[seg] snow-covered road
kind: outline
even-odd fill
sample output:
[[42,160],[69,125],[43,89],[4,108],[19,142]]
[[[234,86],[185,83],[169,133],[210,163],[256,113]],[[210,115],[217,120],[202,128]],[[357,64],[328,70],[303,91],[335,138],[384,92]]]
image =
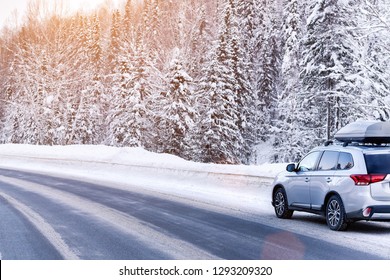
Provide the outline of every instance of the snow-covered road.
[[[390,250],[387,245],[390,234],[390,224],[357,222],[346,232],[329,231],[323,218],[309,214],[295,213],[292,220],[280,220],[275,217],[270,201],[270,186],[274,175],[282,169],[284,165],[240,166],[227,166],[193,163],[168,155],[157,155],[140,149],[114,148],[99,146],[42,147],[23,145],[0,145],[0,166],[6,169],[0,170],[0,198],[3,203],[1,214],[1,235],[13,240],[23,240],[31,245],[18,246],[8,242],[0,242],[0,252],[4,259],[30,258],[113,259],[270,259],[390,259]],[[36,252],[38,245],[45,248],[46,256]],[[30,171],[37,174],[22,172],[12,170]],[[11,235],[16,232],[20,238]]]

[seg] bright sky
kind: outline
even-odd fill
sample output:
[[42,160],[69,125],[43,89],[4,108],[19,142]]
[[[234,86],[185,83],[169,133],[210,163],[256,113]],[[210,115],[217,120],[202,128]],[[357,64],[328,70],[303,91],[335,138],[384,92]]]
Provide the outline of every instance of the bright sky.
[[[7,20],[11,20],[13,22],[15,18],[15,14],[14,13],[16,9],[17,15],[19,17],[23,15],[25,11],[27,5],[30,0],[0,0],[0,28],[3,27]],[[116,4],[124,2],[126,0],[45,0],[49,2],[60,1],[64,2],[64,6],[72,10],[82,9],[86,10],[94,8],[105,1],[112,2]]]

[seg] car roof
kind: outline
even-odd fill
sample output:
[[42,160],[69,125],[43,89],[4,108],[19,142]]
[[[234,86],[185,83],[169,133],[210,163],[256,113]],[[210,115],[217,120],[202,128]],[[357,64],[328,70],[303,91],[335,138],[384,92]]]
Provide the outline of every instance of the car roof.
[[313,149],[312,151],[317,151],[319,150],[324,151],[328,150],[333,151],[346,151],[344,152],[351,151],[359,151],[363,153],[371,153],[380,152],[378,153],[385,152],[390,152],[390,146],[384,145],[376,146],[378,145],[367,145],[357,144],[355,145],[351,144],[347,146],[343,146],[342,142],[341,144],[336,143],[338,144],[334,144],[323,146],[319,146]]

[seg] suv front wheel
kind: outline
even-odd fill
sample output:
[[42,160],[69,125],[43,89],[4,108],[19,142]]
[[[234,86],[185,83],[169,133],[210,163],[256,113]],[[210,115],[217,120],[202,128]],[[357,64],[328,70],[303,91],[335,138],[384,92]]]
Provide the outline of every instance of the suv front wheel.
[[278,218],[287,219],[291,218],[293,214],[293,211],[288,209],[287,197],[285,192],[284,189],[279,187],[275,192],[274,195],[274,203],[275,213]]
[[346,230],[348,226],[348,223],[346,219],[345,211],[342,200],[341,199],[338,195],[335,195],[331,196],[327,203],[326,210],[326,220],[328,225],[331,230],[340,231]]

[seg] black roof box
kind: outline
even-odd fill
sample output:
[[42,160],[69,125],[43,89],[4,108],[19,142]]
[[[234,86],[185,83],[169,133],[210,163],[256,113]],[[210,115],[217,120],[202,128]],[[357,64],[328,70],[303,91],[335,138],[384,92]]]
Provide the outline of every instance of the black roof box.
[[390,122],[366,121],[358,121],[351,123],[342,128],[336,133],[334,138],[339,141],[344,142],[372,143],[375,144],[390,143]]

